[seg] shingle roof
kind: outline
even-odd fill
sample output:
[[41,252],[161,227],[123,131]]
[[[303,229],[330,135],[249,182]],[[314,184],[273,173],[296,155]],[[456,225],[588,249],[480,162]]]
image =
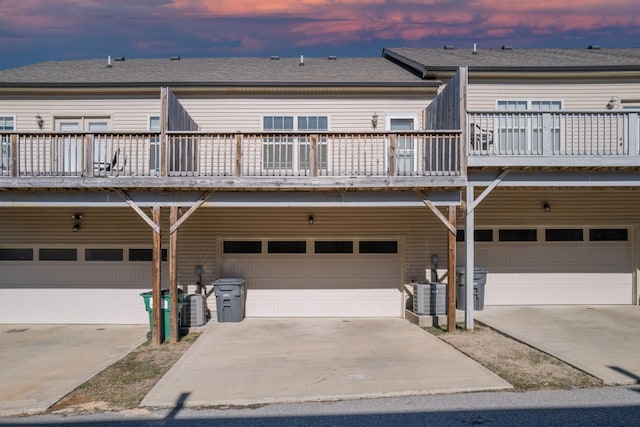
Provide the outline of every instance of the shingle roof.
[[402,62],[408,61],[432,70],[454,69],[460,66],[468,66],[470,70],[527,69],[531,70],[542,69],[554,70],[565,69],[591,69],[598,70],[617,69],[640,70],[640,48],[574,48],[520,49],[514,48],[480,49],[474,54],[472,48],[459,49],[431,48],[389,48],[383,50],[383,55],[394,57]]
[[254,85],[258,86],[275,85],[349,85],[362,86],[405,85],[432,85],[383,58],[304,58],[304,66],[299,66],[300,58],[198,58],[173,60],[169,59],[139,59],[111,60],[112,67],[107,67],[107,58],[102,59],[46,62],[0,71],[0,86],[21,85],[79,86],[84,85],[217,85]]

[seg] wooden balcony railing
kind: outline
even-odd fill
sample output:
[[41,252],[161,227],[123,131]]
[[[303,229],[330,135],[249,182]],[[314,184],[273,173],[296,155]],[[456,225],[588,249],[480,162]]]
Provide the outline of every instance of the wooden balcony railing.
[[545,162],[550,161],[569,165],[574,161],[585,165],[584,159],[589,158],[594,164],[636,162],[640,153],[640,129],[637,111],[551,111],[547,112],[525,111],[477,111],[468,113],[468,143],[467,150],[470,157],[470,165],[482,165],[484,160],[499,157],[492,162],[502,162],[507,165],[516,158],[545,158]]
[[415,177],[462,176],[464,172],[460,132],[351,133],[237,133],[169,132],[163,141],[161,133],[114,133],[1,133],[0,177],[111,177],[200,177],[379,177],[400,176]]

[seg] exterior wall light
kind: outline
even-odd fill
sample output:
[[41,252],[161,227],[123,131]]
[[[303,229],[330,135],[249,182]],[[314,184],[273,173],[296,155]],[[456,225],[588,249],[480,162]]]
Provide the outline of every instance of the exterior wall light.
[[72,227],[73,232],[79,232],[80,228],[80,224],[79,223],[75,223],[77,224],[74,224],[73,229]]
[[379,117],[375,111],[374,114],[372,116],[371,122],[372,128],[375,130],[377,128],[378,122],[378,117]]
[[314,217],[311,215],[309,215],[308,218],[308,224],[311,225],[314,223]]
[[548,213],[551,212],[551,207],[548,203],[544,203],[543,206],[543,208],[544,212]]
[[37,124],[39,129],[41,130],[43,129],[44,121],[42,117],[38,112],[35,117],[36,123]]

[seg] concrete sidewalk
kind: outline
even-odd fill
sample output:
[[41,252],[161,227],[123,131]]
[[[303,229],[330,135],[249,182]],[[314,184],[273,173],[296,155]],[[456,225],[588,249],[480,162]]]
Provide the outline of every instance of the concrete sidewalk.
[[31,325],[1,324],[0,330],[0,416],[37,413],[43,411],[80,385],[125,355],[145,341],[148,326],[134,325]]
[[246,319],[238,323],[210,323],[206,331],[143,400],[142,406],[153,407],[241,405],[379,397],[510,389],[510,385],[496,375],[431,335],[405,320],[399,319]]
[[602,380],[608,385],[640,383],[640,341],[638,337],[640,324],[640,308],[636,306],[510,306],[506,307],[488,307],[476,313],[477,320],[489,326],[558,358]]

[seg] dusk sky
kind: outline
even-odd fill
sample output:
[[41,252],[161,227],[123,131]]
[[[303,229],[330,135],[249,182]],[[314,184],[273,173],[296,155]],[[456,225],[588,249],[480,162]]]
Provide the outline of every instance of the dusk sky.
[[640,47],[640,0],[305,0],[0,0],[0,69],[51,60],[102,58],[123,56],[127,58],[239,56],[325,56],[330,55],[358,57],[380,56],[383,47],[440,47],[446,45],[471,48],[474,42],[481,48],[509,45],[515,47],[585,47],[592,44],[604,47]]

